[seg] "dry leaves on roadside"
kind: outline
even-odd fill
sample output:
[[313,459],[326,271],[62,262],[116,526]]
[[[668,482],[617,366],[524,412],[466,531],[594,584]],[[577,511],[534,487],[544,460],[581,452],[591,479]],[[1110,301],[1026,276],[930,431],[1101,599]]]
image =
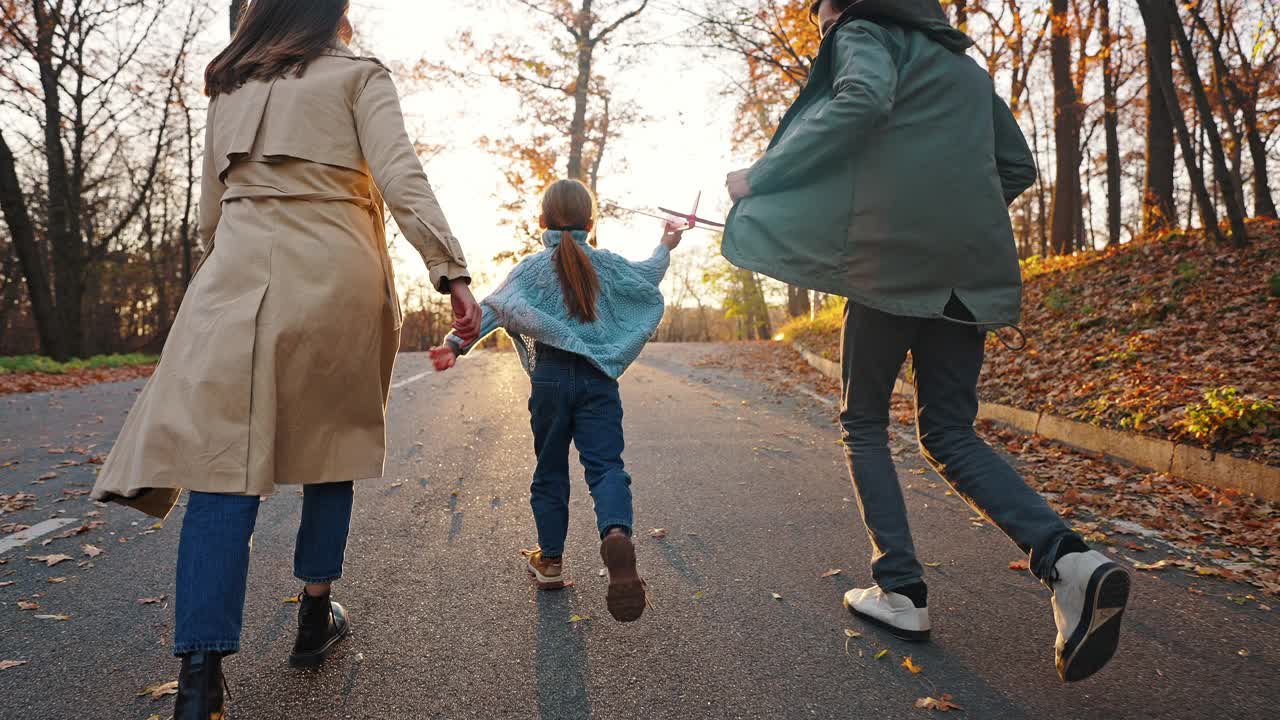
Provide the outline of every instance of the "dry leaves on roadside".
[[908,670],[913,674],[918,674],[923,671],[924,667],[914,663],[911,656],[906,656],[901,664],[901,666]]
[[45,563],[47,567],[51,567],[63,562],[74,559],[69,556],[64,554],[50,554],[52,555],[38,556],[28,556],[28,560]]
[[825,578],[829,578],[835,576],[840,575],[842,571],[841,569],[831,569],[822,573],[819,577]]
[[137,602],[139,605],[158,604],[163,603],[166,598],[165,594],[157,597],[146,597],[138,599]]
[[659,539],[664,539],[667,535],[667,530],[664,528],[654,528],[649,531],[650,538]]
[[41,615],[34,615],[33,618],[40,620],[64,621],[68,621],[72,618],[68,615],[58,614],[43,614]]
[[85,555],[91,558],[95,558],[102,554],[102,550],[93,545],[87,544],[83,544],[81,547]]
[[1016,571],[1025,571],[1029,569],[1029,564],[1027,560],[1023,559],[1021,560],[1011,561],[1008,565],[1008,569]]
[[873,656],[874,659],[879,660],[885,657],[889,653],[889,649],[882,649]]
[[148,696],[153,700],[160,700],[169,695],[176,695],[178,690],[178,681],[174,680],[166,682],[153,684],[137,692],[138,697]]
[[29,611],[38,610],[41,606],[37,603],[29,601],[18,601],[17,605],[19,609],[25,611]]
[[951,694],[944,694],[941,699],[930,697],[921,698],[916,701],[915,707],[943,712],[947,712],[953,710],[964,710],[960,705],[953,703]]
[[0,671],[4,671],[27,664],[30,661],[24,660],[0,660]]
[[590,617],[586,616],[581,616],[576,614],[572,614],[568,620],[568,624],[575,625],[581,622],[590,620]]
[[851,640],[861,637],[861,633],[851,629],[846,628],[844,631],[846,637],[845,650],[847,656],[849,653],[849,644]]
[[1134,563],[1134,567],[1136,570],[1147,571],[1158,571],[1166,569],[1170,564],[1169,560],[1164,559],[1153,563],[1146,563],[1140,562]]
[[771,595],[774,600],[781,601],[784,597],[778,593],[774,592],[771,592]]

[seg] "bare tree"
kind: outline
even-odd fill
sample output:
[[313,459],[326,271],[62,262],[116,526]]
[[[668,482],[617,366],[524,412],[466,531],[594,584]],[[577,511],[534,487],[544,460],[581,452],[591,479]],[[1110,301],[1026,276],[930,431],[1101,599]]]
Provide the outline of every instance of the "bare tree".
[[[164,151],[181,60],[198,27],[199,5],[193,5],[168,63],[153,34],[165,13],[165,4],[156,0],[113,2],[106,0],[34,0],[29,3],[3,5],[0,27],[4,47],[11,48],[15,58],[0,70],[5,109],[25,121],[0,132],[0,200],[25,279],[43,349],[60,360],[81,354],[84,346],[83,314],[94,274],[143,209],[154,185]],[[8,137],[18,137],[34,169],[42,165],[43,179],[29,190],[22,185],[18,152]]]

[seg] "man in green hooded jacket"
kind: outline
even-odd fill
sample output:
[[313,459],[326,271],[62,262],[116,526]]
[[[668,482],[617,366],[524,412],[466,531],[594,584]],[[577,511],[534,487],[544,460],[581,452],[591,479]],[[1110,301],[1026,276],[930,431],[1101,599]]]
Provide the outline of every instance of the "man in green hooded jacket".
[[1081,680],[1099,670],[1113,656],[1129,591],[1128,573],[1083,542],[1024,480],[974,432],[986,330],[1015,325],[1020,315],[1021,279],[1007,206],[1035,181],[1035,164],[1020,129],[986,72],[964,53],[973,41],[950,25],[937,0],[816,0],[811,7],[824,36],[807,85],[783,118],[767,152],[751,168],[731,173],[726,182],[735,203],[724,234],[723,253],[734,264],[793,284],[848,298],[842,340],[843,396],[841,419],[846,456],[873,550],[873,587],[848,591],[845,606],[906,640],[927,640],[930,630],[924,573],[916,557],[901,490],[888,447],[889,398],[908,350],[915,373],[918,436],[926,459],[977,511],[990,519],[1028,555],[1031,571],[1050,589],[1057,628],[1056,666],[1063,681]]

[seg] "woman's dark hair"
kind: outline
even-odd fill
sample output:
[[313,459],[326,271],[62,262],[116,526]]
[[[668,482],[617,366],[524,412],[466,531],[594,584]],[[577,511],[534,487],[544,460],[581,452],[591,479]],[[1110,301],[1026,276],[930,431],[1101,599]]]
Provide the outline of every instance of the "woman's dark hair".
[[813,0],[808,11],[811,17],[817,16],[824,1],[829,1],[834,9],[841,13],[848,9],[857,0]]
[[232,92],[252,80],[271,80],[293,72],[301,76],[307,65],[333,43],[349,6],[349,0],[254,0],[249,5],[231,42],[208,66],[205,72],[205,94],[212,98],[220,94]]
[[572,230],[587,230],[594,222],[597,212],[595,199],[588,187],[580,181],[565,178],[554,183],[545,192],[542,203],[543,218],[548,229],[562,231],[562,238],[554,253],[554,265],[559,279],[565,304],[571,316],[583,322],[594,322],[597,318],[596,305],[600,290],[599,277],[589,258],[571,235]]

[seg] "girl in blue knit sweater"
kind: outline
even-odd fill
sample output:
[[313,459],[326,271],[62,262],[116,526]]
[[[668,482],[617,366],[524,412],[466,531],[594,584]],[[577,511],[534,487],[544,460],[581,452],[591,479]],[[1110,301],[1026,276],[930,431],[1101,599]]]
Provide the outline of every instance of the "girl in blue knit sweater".
[[[630,478],[623,465],[623,412],[617,381],[656,330],[664,312],[664,299],[658,288],[669,264],[669,253],[681,242],[681,227],[669,223],[652,258],[638,263],[594,247],[595,200],[587,186],[575,180],[560,180],[547,189],[542,204],[543,251],[521,261],[498,289],[481,302],[483,313],[480,340],[501,327],[512,336],[521,360],[533,383],[529,402],[537,463],[531,487],[531,501],[540,547],[526,553],[528,570],[542,590],[565,587],[562,555],[568,527],[570,441],[578,448],[594,504],[601,541],[601,555],[609,576],[607,607],[614,618],[625,623],[640,618],[646,605],[644,583],[637,570],[632,534],[633,517]],[[447,370],[479,340],[468,343],[451,334],[442,346],[430,350],[437,371]]]

